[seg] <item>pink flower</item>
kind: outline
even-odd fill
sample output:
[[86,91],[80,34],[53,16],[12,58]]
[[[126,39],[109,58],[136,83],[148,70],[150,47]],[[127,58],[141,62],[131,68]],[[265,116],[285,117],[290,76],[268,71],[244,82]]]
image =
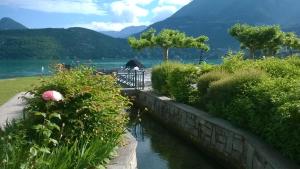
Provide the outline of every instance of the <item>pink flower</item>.
[[42,98],[46,101],[52,100],[53,101],[59,101],[63,100],[63,98],[62,94],[56,91],[47,91],[42,94]]

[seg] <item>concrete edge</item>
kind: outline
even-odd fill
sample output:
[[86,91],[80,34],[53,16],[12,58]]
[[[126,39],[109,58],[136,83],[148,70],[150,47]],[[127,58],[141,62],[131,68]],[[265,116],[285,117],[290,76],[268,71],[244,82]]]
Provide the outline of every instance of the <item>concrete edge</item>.
[[137,161],[136,154],[137,142],[135,138],[128,132],[124,135],[124,137],[125,145],[119,148],[117,151],[118,156],[111,160],[109,164],[107,165],[107,169],[137,169]]
[[23,97],[29,97],[29,95],[27,93],[23,92],[17,94],[7,101],[7,102],[0,106],[0,128],[1,128],[5,127],[7,123],[11,122],[12,120],[21,118],[22,116],[23,111],[26,104],[25,99],[24,101]]

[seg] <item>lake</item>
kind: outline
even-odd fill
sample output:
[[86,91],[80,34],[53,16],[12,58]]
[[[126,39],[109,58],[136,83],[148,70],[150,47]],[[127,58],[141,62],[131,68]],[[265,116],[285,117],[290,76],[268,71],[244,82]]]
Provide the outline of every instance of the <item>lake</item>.
[[[107,69],[120,68],[126,64],[130,59],[120,59],[102,58],[104,59],[96,60],[75,60],[77,61],[71,60],[0,60],[0,79],[9,78],[20,77],[31,76],[35,76],[43,74],[51,74],[51,65],[57,64],[58,63],[62,63],[74,65],[84,64],[93,65],[95,68],[100,69]],[[161,63],[163,61],[160,59],[140,59],[140,61],[144,64],[146,68],[150,68],[154,65]],[[222,62],[219,60],[215,59],[213,60],[209,60],[206,62],[216,64]],[[182,62],[187,63],[197,63],[197,60],[182,60]],[[43,66],[44,70],[42,72],[42,68]]]

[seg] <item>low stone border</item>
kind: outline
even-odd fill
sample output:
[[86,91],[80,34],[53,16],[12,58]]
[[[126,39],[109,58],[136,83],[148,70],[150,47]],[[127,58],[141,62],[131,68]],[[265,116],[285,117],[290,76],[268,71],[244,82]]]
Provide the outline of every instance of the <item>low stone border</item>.
[[136,101],[139,105],[147,107],[150,114],[151,114],[163,123],[169,128],[174,130],[178,134],[182,136],[186,139],[192,142],[202,150],[229,168],[246,169],[300,169],[295,162],[289,160],[284,157],[275,150],[255,136],[232,125],[228,122],[222,119],[216,117],[187,105],[178,103],[166,97],[160,97],[148,91],[136,91]]
[[107,169],[137,169],[137,161],[136,152],[137,142],[135,138],[129,133],[127,133],[124,137],[125,145],[123,146],[118,149],[118,156],[111,160],[108,166],[107,165]]

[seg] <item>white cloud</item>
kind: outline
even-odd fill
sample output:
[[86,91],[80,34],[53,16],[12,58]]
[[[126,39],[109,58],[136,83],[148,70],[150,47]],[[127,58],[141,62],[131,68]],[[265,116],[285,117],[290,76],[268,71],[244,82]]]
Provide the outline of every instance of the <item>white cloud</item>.
[[47,12],[68,13],[86,14],[103,15],[105,14],[105,11],[101,10],[97,3],[93,0],[71,0],[73,1],[67,0],[0,0],[0,5],[4,5],[13,6],[15,7],[27,9],[40,11]]
[[177,11],[177,7],[175,6],[167,5],[169,6],[159,6],[153,9],[152,12],[154,16],[153,15],[152,21],[155,22],[163,20],[167,18],[173,14]]
[[127,27],[132,26],[148,25],[151,23],[149,22],[136,22],[138,23],[130,22],[95,22],[97,21],[85,24],[80,24],[70,26],[72,27],[81,27],[98,31],[119,31]]
[[175,5],[182,6],[186,5],[192,1],[193,0],[159,0],[159,5]]
[[149,4],[154,0],[122,0],[120,1],[112,2],[111,5],[111,12],[117,16],[118,17],[122,17],[122,19],[126,22],[138,22],[139,20],[139,18],[148,16],[149,12],[149,10],[142,6],[144,6]]

